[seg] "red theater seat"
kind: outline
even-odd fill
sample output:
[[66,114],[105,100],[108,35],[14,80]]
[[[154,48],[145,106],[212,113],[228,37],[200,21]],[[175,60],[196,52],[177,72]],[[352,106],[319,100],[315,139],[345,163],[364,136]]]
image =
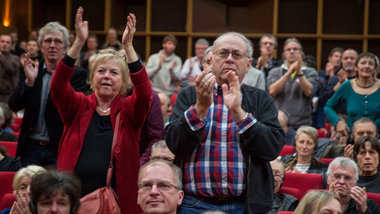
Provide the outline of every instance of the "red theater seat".
[[13,178],[16,172],[10,172],[6,171],[4,172],[0,172],[0,182],[1,180],[0,189],[0,200],[2,200],[3,196],[8,193],[12,193],[13,190],[12,187]]
[[291,214],[294,212],[292,211],[279,211],[278,214]]
[[296,188],[288,187],[284,187],[283,185],[278,192],[279,193],[285,193],[293,196],[299,200],[301,199],[300,196],[300,190]]
[[374,200],[377,204],[380,209],[380,194],[367,192],[367,198],[370,199]]
[[293,154],[295,152],[295,148],[294,146],[284,145],[281,151],[280,156],[284,156],[289,154]]
[[328,165],[333,161],[333,158],[321,158],[320,161]]
[[0,205],[0,211],[4,210],[4,209],[12,207],[13,204],[16,200],[16,198],[14,194],[12,193],[6,193],[1,200]]
[[5,141],[0,141],[0,145],[2,145],[6,150],[8,155],[12,157],[15,157],[17,148],[17,144],[19,143],[15,142]]
[[314,189],[323,189],[323,178],[321,174],[312,174],[292,173],[287,172],[286,171],[284,180],[283,187],[289,187],[296,188],[300,190],[300,194],[299,199],[301,199],[309,190]]

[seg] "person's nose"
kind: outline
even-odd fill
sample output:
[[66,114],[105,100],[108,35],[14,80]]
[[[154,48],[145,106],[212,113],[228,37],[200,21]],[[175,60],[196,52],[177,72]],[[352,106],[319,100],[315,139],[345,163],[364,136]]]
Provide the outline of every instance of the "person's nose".
[[159,190],[157,186],[158,185],[153,185],[151,190],[150,194],[159,194]]
[[58,206],[56,202],[52,203],[50,211],[52,212],[50,213],[58,213]]
[[30,185],[29,185],[26,190],[27,194],[29,195],[31,193],[30,189]]

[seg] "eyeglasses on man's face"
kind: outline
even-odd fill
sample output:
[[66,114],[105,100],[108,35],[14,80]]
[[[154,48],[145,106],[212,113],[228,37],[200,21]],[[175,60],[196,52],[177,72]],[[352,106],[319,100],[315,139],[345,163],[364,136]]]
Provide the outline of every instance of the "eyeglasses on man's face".
[[221,58],[225,59],[231,54],[233,59],[238,60],[242,59],[243,57],[247,57],[247,54],[244,53],[238,50],[233,50],[231,51],[227,49],[219,49],[219,50],[214,52],[214,56],[215,55]]
[[292,49],[294,53],[295,52],[302,50],[301,49],[297,47],[293,47],[291,48],[286,48],[285,51],[288,52],[292,51]]
[[148,192],[152,191],[152,190],[155,185],[157,189],[161,192],[166,192],[173,188],[175,188],[179,190],[179,187],[175,186],[176,185],[169,183],[171,182],[164,182],[164,181],[156,183],[151,182],[147,181],[149,182],[143,182],[140,184],[139,185],[139,190],[143,192]]

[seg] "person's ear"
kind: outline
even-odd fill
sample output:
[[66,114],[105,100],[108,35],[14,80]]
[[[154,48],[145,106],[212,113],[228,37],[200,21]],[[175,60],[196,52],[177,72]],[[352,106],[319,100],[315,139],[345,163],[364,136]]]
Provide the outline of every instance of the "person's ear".
[[183,190],[179,190],[178,193],[178,199],[177,204],[179,207],[182,203],[182,201],[184,197],[184,191]]

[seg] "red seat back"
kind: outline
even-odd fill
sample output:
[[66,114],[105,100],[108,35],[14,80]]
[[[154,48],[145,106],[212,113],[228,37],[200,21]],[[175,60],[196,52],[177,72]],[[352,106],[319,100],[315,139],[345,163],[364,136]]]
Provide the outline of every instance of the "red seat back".
[[284,187],[283,185],[278,192],[279,193],[285,193],[293,196],[299,200],[301,199],[300,196],[300,190],[296,188],[288,187]]
[[280,156],[284,156],[289,154],[293,154],[295,152],[295,148],[294,146],[284,145],[281,151]]
[[12,193],[13,189],[12,188],[12,184],[14,176],[16,172],[10,172],[6,171],[4,172],[0,172],[0,200],[1,200],[3,196],[7,193]]
[[8,155],[12,157],[15,157],[16,156],[17,146],[18,143],[17,142],[5,141],[0,141],[0,145],[2,145],[6,150]]
[[16,200],[16,198],[14,194],[12,193],[6,193],[2,198],[0,202],[0,210],[3,210],[7,208],[11,208],[13,204]]
[[333,161],[333,158],[321,158],[320,161],[328,165]]
[[300,194],[299,199],[300,199],[311,189],[323,189],[323,176],[320,174],[312,174],[292,173],[286,172],[285,175],[283,186],[285,187],[289,187],[296,188],[300,190]]
[[380,209],[380,194],[376,193],[373,193],[367,192],[367,198],[370,199],[374,200],[377,204]]

